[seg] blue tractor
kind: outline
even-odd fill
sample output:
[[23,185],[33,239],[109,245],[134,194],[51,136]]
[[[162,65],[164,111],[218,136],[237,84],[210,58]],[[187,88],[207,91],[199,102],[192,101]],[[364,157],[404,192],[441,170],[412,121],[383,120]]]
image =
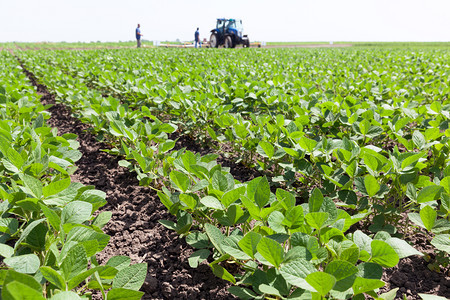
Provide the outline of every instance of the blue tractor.
[[234,48],[241,43],[244,47],[249,47],[250,43],[249,39],[247,35],[243,35],[243,31],[242,20],[236,19],[228,19],[222,18],[217,20],[216,29],[211,30],[210,43],[210,47],[216,48],[222,45],[226,48]]

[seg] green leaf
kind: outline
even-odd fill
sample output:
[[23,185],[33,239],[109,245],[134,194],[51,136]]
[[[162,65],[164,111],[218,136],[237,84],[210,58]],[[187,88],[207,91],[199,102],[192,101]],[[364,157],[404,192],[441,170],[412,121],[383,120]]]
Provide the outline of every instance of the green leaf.
[[24,184],[27,188],[27,192],[33,196],[38,199],[40,199],[42,195],[43,186],[41,181],[33,177],[26,174],[20,174],[21,179],[23,180]]
[[298,142],[299,146],[310,154],[313,152],[317,144],[318,143],[314,140],[307,138],[304,136],[302,136]]
[[369,197],[372,197],[377,194],[377,193],[380,189],[380,186],[377,180],[371,175],[366,175],[364,178],[364,183],[367,193]]
[[280,297],[282,297],[280,293],[276,288],[266,284],[260,284],[258,287],[259,290],[266,295],[272,295]]
[[14,250],[11,246],[4,244],[0,244],[0,255],[6,258],[11,257],[13,254],[14,256]]
[[66,281],[67,281],[79,274],[87,269],[88,263],[86,251],[84,247],[80,243],[70,249],[67,254],[63,260],[61,264],[61,268],[62,274]]
[[324,225],[328,219],[329,218],[329,214],[325,212],[314,212],[306,214],[305,218],[308,225],[316,229],[320,230]]
[[312,192],[308,202],[309,206],[309,212],[318,212],[321,207],[324,200],[323,194],[321,192],[318,188],[314,188],[314,189]]
[[63,277],[55,270],[50,267],[46,266],[44,266],[39,269],[46,280],[48,281],[59,288],[59,289],[64,290],[66,289],[66,285]]
[[395,250],[387,243],[383,241],[379,240],[373,240],[371,243],[372,256],[371,261],[372,261],[379,264],[384,267],[389,268],[393,267],[397,265],[399,261],[399,257]]
[[238,243],[241,249],[248,255],[253,259],[257,251],[257,246],[262,237],[261,235],[252,231],[246,234]]
[[383,281],[376,279],[372,279],[357,277],[354,282],[352,287],[354,292],[354,295],[356,295],[372,291],[379,288],[383,287],[385,283]]
[[83,299],[79,297],[75,292],[69,291],[64,291],[59,293],[58,293],[53,296],[50,300],[80,300]]
[[238,243],[242,237],[238,236],[229,236],[224,239],[224,240],[221,245],[221,247],[226,254],[228,254],[233,257],[240,260],[246,260],[244,261],[251,259],[251,257],[241,250],[241,249],[238,244]]
[[438,235],[437,235],[432,239],[431,244],[439,250],[444,251],[448,253],[450,253],[450,234],[440,234]]
[[313,264],[308,261],[304,259],[297,259],[282,265],[280,269],[280,273],[287,282],[293,285],[304,289],[311,290],[308,284],[305,279],[308,275],[317,271]]
[[104,249],[108,243],[110,238],[110,236],[106,234],[100,233],[92,229],[84,227],[78,226],[70,230],[69,234],[67,236],[66,243],[70,242],[71,241],[82,242],[94,240],[98,242],[98,247],[97,251],[100,251]]
[[197,268],[199,264],[208,258],[211,253],[208,249],[201,249],[192,253],[188,259],[189,266],[193,268]]
[[227,191],[228,187],[228,181],[225,175],[219,170],[215,171],[212,177],[211,182],[213,189],[215,189],[223,192]]
[[12,268],[19,273],[32,274],[36,273],[40,266],[40,261],[37,255],[33,254],[24,254],[26,255],[14,256],[10,257],[3,260],[5,264]]
[[42,192],[44,197],[48,197],[56,194],[61,192],[70,186],[71,182],[70,178],[71,177],[56,181],[52,181],[49,185],[43,187]]
[[266,141],[260,141],[257,148],[257,152],[264,157],[268,157],[270,159],[272,158],[275,152],[275,150],[272,144]]
[[14,281],[10,283],[9,283],[3,287],[2,292],[2,298],[5,299],[18,299],[16,300],[23,299],[35,299],[37,300],[46,299],[42,296],[43,295],[34,289],[20,282]]
[[87,278],[97,271],[98,271],[98,268],[104,268],[102,267],[97,267],[85,271],[73,277],[67,282],[68,290],[71,290],[75,288],[76,287]]
[[62,224],[70,223],[73,224],[81,224],[86,221],[90,219],[92,210],[93,207],[91,203],[86,202],[82,201],[72,201],[65,206],[62,211],[61,216],[61,220]]
[[256,298],[257,296],[254,292],[250,290],[243,287],[235,286],[231,286],[228,290],[232,295],[236,296],[240,299],[244,300],[248,300]]
[[420,210],[420,216],[423,223],[425,227],[428,231],[431,231],[436,221],[437,217],[437,213],[432,207],[427,205]]
[[397,238],[390,238],[384,241],[389,244],[396,252],[398,255],[400,259],[410,256],[415,255],[423,256],[423,254],[414,248],[405,241]]
[[[2,284],[3,286],[4,287],[10,283],[13,282],[19,282],[37,291],[42,294],[42,287],[40,283],[33,277],[32,276],[17,272],[13,270],[8,270]],[[2,298],[4,299],[8,299],[4,294],[4,288],[2,291]]]
[[206,207],[218,210],[223,210],[224,208],[224,207],[220,201],[215,197],[211,196],[205,196],[199,201]]
[[236,284],[236,280],[235,279],[226,269],[221,266],[217,264],[210,264],[213,274],[220,278],[231,282],[234,284]]
[[207,248],[211,246],[208,236],[204,233],[196,231],[191,231],[186,237],[186,242],[193,247],[199,249]]
[[284,251],[282,247],[279,243],[272,239],[266,237],[262,237],[257,246],[257,249],[260,254],[270,263],[274,266],[278,268],[283,261],[284,259]]
[[287,210],[285,217],[282,223],[284,225],[290,228],[290,229],[294,229],[298,228],[303,225],[304,221],[304,217],[303,208],[302,206],[296,206]]
[[16,233],[16,232],[18,228],[18,220],[14,218],[0,218],[0,231],[7,234],[11,234],[9,235]]
[[119,271],[113,281],[112,287],[113,289],[120,288],[129,289],[137,291],[140,289],[144,282],[147,274],[147,264],[143,263],[131,265]]
[[189,189],[190,185],[190,180],[188,176],[183,173],[179,171],[173,170],[169,175],[170,178],[173,183],[174,185],[175,183],[175,188],[179,190],[180,191],[185,192]]
[[197,206],[197,200],[192,196],[188,194],[180,194],[179,197],[180,201],[184,203],[189,209],[194,210]]
[[112,216],[112,212],[108,211],[103,211],[95,217],[92,223],[93,226],[97,226],[99,228],[103,228],[110,220]]
[[344,260],[334,260],[327,265],[325,269],[325,272],[332,275],[336,278],[336,282],[355,274],[358,272],[358,268],[349,262]]
[[421,132],[417,130],[413,132],[413,134],[412,139],[414,143],[418,149],[422,149],[425,146],[426,142],[425,138]]
[[224,254],[224,252],[221,247],[221,245],[225,237],[219,229],[213,225],[208,223],[206,223],[205,226],[205,230],[210,240],[216,249],[222,254]]
[[418,203],[422,203],[426,202],[433,201],[441,191],[442,189],[442,187],[437,185],[431,185],[425,187],[418,193],[417,200]]
[[334,276],[327,273],[318,271],[319,272],[315,272],[308,275],[305,280],[323,297],[327,295],[329,291],[333,288],[336,282],[336,278]]
[[390,291],[379,295],[379,298],[385,300],[394,300],[396,296],[396,294],[399,289],[400,288],[396,288],[391,290]]
[[440,182],[440,185],[444,188],[446,193],[449,194],[450,194],[450,176],[446,176],[448,177],[444,177]]
[[259,208],[262,208],[269,202],[270,198],[270,188],[269,183],[266,177],[264,176],[259,182],[256,188],[254,199]]
[[121,270],[129,266],[131,262],[131,259],[127,256],[113,256],[115,257],[111,257],[106,264],[106,266],[110,266],[120,271]]
[[144,294],[144,292],[142,292],[130,289],[122,288],[114,288],[108,292],[107,297],[108,300],[137,300],[141,299]]
[[244,186],[240,186],[240,187],[233,189],[224,193],[221,199],[221,203],[226,207],[227,207],[237,200],[243,195],[245,194],[246,187]]
[[60,218],[56,212],[44,204],[43,203],[39,203],[39,205],[44,214],[48,221],[55,231],[59,231],[61,222]]

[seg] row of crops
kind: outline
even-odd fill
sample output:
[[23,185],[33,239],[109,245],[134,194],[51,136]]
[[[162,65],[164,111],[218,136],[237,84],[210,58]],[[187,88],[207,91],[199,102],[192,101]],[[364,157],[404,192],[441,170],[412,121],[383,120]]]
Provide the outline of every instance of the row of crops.
[[[207,262],[214,274],[235,284],[228,291],[241,298],[318,299],[324,298],[364,299],[364,294],[380,299],[394,299],[397,290],[381,295],[376,293],[385,283],[381,280],[383,269],[396,266],[401,258],[422,254],[406,242],[407,235],[425,229],[440,260],[433,263],[435,268],[446,267],[450,250],[450,179],[448,130],[450,79],[449,55],[447,50],[412,51],[398,50],[304,50],[190,51],[154,50],[137,53],[131,50],[69,52],[63,51],[17,52],[25,66],[84,122],[89,123],[97,138],[111,144],[110,153],[124,157],[120,164],[137,173],[140,183],[156,189],[160,199],[177,221],[161,220],[162,224],[183,236],[196,250],[189,259],[190,267]],[[202,156],[182,149],[174,152],[175,136],[187,135],[201,144],[216,148],[218,154],[225,148],[236,161],[265,175],[246,182],[238,182],[227,169],[216,163],[217,154]]]
[[27,79],[16,58],[5,52],[0,52],[0,60],[3,67],[0,71],[0,195],[1,199],[0,210],[0,255],[4,258],[0,271],[1,299],[81,299],[80,296],[89,297],[94,289],[98,289],[106,300],[106,289],[108,299],[140,299],[143,293],[138,291],[145,279],[147,268],[146,264],[130,265],[131,259],[124,256],[113,257],[104,265],[99,265],[95,256],[108,244],[110,237],[100,229],[111,219],[111,212],[95,213],[106,203],[105,194],[91,186],[85,186],[79,183],[71,182],[70,176],[76,169],[75,163],[81,158],[81,152],[77,150],[79,145],[74,134],[58,135],[56,129],[47,126],[44,121],[50,117],[41,103],[35,89]]

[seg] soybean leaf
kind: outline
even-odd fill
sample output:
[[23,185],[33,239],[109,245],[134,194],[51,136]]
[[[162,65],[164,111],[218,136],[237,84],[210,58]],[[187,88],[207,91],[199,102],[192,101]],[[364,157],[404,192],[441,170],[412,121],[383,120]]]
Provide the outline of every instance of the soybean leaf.
[[15,250],[17,250],[18,247],[24,239],[28,238],[27,237],[34,228],[45,220],[45,219],[46,218],[34,221],[28,225],[22,233],[20,237],[15,244],[14,249]]
[[70,186],[71,181],[70,178],[66,178],[56,181],[52,181],[49,185],[45,186],[42,188],[42,192],[44,197],[48,197],[56,194],[61,192]]
[[189,189],[190,185],[190,180],[188,176],[181,172],[176,170],[173,170],[169,175],[169,176],[171,180],[175,185],[175,188],[183,192],[185,192]]
[[80,296],[74,292],[70,291],[64,291],[59,293],[58,293],[53,296],[49,299],[52,300],[81,300]]
[[266,177],[264,176],[259,182],[256,189],[254,199],[259,208],[263,208],[269,201],[270,197],[270,188],[269,183]]
[[314,212],[306,214],[305,218],[309,226],[310,226],[318,230],[320,230],[324,225],[328,219],[329,218],[329,214],[325,212]]
[[208,258],[211,253],[208,249],[201,249],[192,253],[188,259],[189,266],[193,268],[197,268],[200,263]]
[[437,216],[437,212],[430,206],[427,205],[421,209],[420,212],[420,216],[423,223],[425,227],[428,231],[431,231],[436,221]]
[[130,289],[122,288],[114,288],[108,292],[107,297],[108,300],[137,300],[141,299],[144,294],[144,292],[142,292]]
[[221,266],[217,264],[210,264],[213,274],[220,278],[231,282],[234,284],[236,284],[236,280],[235,279],[226,269]]
[[336,278],[334,276],[327,273],[318,271],[319,272],[315,272],[308,275],[305,280],[323,297],[328,294],[328,293],[334,286],[336,282]]
[[39,268],[40,264],[40,261],[36,254],[26,254],[25,255],[15,256],[9,257],[4,259],[4,263],[18,272],[28,274],[32,274],[36,273]]
[[129,266],[131,262],[131,259],[127,256],[114,256],[110,258],[106,264],[106,266],[110,266],[120,271],[121,270]]
[[417,200],[418,203],[422,203],[426,202],[433,201],[441,191],[443,189],[441,186],[435,185],[431,185],[425,187],[418,193]]
[[61,268],[62,274],[66,281],[67,281],[79,274],[87,269],[88,263],[86,251],[84,247],[80,243],[70,249],[61,264]]
[[284,259],[284,251],[282,247],[279,243],[272,239],[266,237],[262,237],[257,246],[257,249],[260,254],[270,263],[274,266],[278,268],[283,261]]
[[119,288],[129,289],[133,290],[138,291],[144,282],[146,277],[147,271],[147,264],[143,263],[131,265],[119,271],[113,280],[112,289]]
[[380,280],[376,279],[371,279],[359,277],[357,277],[354,282],[352,287],[354,292],[354,295],[356,295],[372,291],[376,289],[380,288],[384,286],[384,282]]
[[383,241],[379,240],[373,240],[371,243],[372,256],[371,260],[374,262],[379,264],[384,267],[389,268],[393,267],[398,264],[399,260],[399,256],[393,248],[387,243]]
[[450,234],[440,234],[438,235],[437,235],[432,239],[431,244],[439,250],[444,251],[448,253],[450,253]]
[[229,292],[240,299],[244,300],[248,300],[256,298],[257,296],[254,292],[250,290],[243,287],[235,286],[231,286],[228,290]]
[[405,241],[397,238],[387,238],[389,239],[385,240],[396,252],[398,255],[400,259],[410,256],[415,255],[423,256],[423,254],[414,248]]
[[262,237],[261,235],[252,231],[246,234],[238,243],[238,244],[243,251],[253,259],[254,259],[254,256],[257,251],[257,246]]
[[376,195],[380,189],[380,186],[378,182],[373,175],[366,175],[364,178],[364,182],[365,188],[369,197],[372,197]]
[[6,258],[11,257],[13,254],[14,256],[14,250],[11,246],[4,244],[0,244],[0,255]]
[[308,261],[304,259],[298,259],[293,261],[283,264],[280,269],[280,273],[287,282],[293,285],[304,289],[311,290],[310,286],[305,279],[308,275],[317,271],[313,264]]
[[318,212],[324,200],[323,196],[321,192],[318,188],[314,188],[314,189],[312,192],[308,202],[309,206],[309,212]]
[[42,274],[47,281],[48,281],[59,288],[59,289],[64,290],[66,289],[66,284],[64,278],[55,270],[50,267],[46,266],[44,266],[39,269]]
[[64,224],[69,223],[76,224],[80,224],[90,219],[92,210],[93,207],[91,203],[86,202],[82,201],[72,201],[65,206],[62,211],[61,216],[61,222]]
[[336,278],[336,282],[355,274],[358,272],[358,268],[349,262],[344,260],[334,260],[327,265],[325,269],[325,272],[332,275]]
[[3,286],[2,293],[2,298],[5,299],[35,299],[37,300],[46,299],[42,296],[43,295],[34,289],[20,282],[14,281],[12,282],[7,284]]
[[216,249],[222,254],[224,254],[224,252],[221,247],[221,245],[225,237],[222,233],[218,228],[211,224],[207,223],[206,225],[205,223],[205,230],[210,240]]

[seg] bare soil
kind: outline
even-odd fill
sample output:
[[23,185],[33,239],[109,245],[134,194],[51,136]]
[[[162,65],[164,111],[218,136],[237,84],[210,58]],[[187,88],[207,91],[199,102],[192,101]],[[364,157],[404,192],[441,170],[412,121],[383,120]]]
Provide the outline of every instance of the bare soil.
[[[98,255],[99,262],[105,263],[113,255],[128,255],[134,263],[144,262],[148,264],[148,272],[146,280],[141,290],[145,292],[144,299],[235,299],[227,291],[229,283],[214,276],[207,264],[195,269],[190,268],[186,260],[193,251],[178,235],[159,224],[157,220],[173,218],[159,200],[155,192],[149,188],[140,186],[134,174],[118,165],[119,158],[103,152],[108,146],[97,141],[95,136],[89,133],[89,126],[72,117],[70,109],[61,104],[56,104],[54,96],[49,93],[45,86],[38,84],[32,73],[24,70],[37,89],[43,104],[54,104],[49,110],[51,117],[47,122],[51,126],[57,128],[59,134],[70,133],[77,133],[83,158],[77,162],[78,169],[71,179],[86,185],[92,185],[106,193],[108,203],[101,209],[113,212],[112,220],[105,226],[104,231],[111,236],[110,244]],[[386,286],[380,290],[384,292],[399,287],[397,298],[401,300],[403,294],[408,299],[420,299],[418,293],[432,294],[450,298],[450,284],[449,269],[442,269],[440,273],[430,271],[427,267],[427,263],[422,257],[410,257],[401,260],[397,267],[386,269],[383,276]],[[217,162],[229,167],[236,179],[243,181],[249,180],[259,175],[256,171],[248,169],[241,165],[237,165],[221,155]],[[180,136],[176,148],[185,147],[189,150],[203,154],[214,152],[210,147],[201,147],[196,141],[184,136]],[[416,249],[433,255],[429,239],[425,234],[414,234],[408,240]]]

